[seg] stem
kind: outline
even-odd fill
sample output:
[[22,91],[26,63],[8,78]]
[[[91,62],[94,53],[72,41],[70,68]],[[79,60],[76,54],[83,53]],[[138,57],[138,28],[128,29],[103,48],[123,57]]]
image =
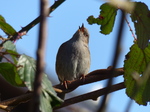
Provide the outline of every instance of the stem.
[[[84,85],[99,81],[103,80],[108,79],[111,77],[111,73],[112,74],[110,69],[98,69],[100,70],[96,70],[91,72],[85,76],[84,83],[83,81],[79,79],[72,81],[69,83],[68,83],[67,87],[68,85],[68,89],[67,89],[62,85],[61,84],[53,86],[57,93],[63,93],[61,92],[66,93],[67,93],[72,91],[78,87],[82,85]],[[124,72],[123,68],[119,68],[115,69],[115,75],[113,75],[113,77],[122,76],[120,75],[124,74]]]
[[107,89],[105,94],[103,98],[102,97],[102,101],[99,110],[98,108],[98,112],[103,112],[104,111],[104,107],[107,107],[105,105],[107,97],[108,94],[111,89],[111,86],[113,82],[113,77],[115,74],[115,72],[114,71],[118,61],[119,53],[120,45],[122,37],[124,25],[124,20],[125,14],[122,10],[121,15],[119,26],[119,29],[116,42],[115,50],[112,63],[113,68],[112,66],[112,72],[110,73],[112,73],[107,83]]
[[[107,89],[109,89],[107,86],[106,88],[100,89],[89,93],[78,96],[65,100],[63,104],[61,106],[54,108],[54,110],[57,109],[71,105],[77,103],[87,100],[91,99],[95,100],[100,96],[104,95],[106,93]],[[125,87],[124,82],[122,82],[111,86],[111,90],[110,88],[109,93],[122,89],[126,88]]]
[[[21,29],[17,34],[12,37],[14,38],[11,38],[11,41],[16,40],[18,37],[18,33],[26,32],[26,34],[29,30],[40,22],[42,16],[41,15],[38,17],[26,26]],[[61,5],[65,0],[59,0],[55,1],[55,3],[50,7],[49,7],[48,11],[49,9],[49,13],[45,16],[47,16],[54,11],[57,7]]]
[[131,32],[135,42],[137,39],[135,35],[134,34],[129,22],[128,21],[126,17],[125,16],[125,20]]
[[41,111],[39,109],[40,99],[40,95],[42,91],[41,90],[41,85],[44,69],[44,65],[45,65],[44,61],[45,47],[46,43],[46,39],[47,35],[46,37],[47,29],[47,23],[46,18],[48,14],[47,6],[48,2],[47,0],[41,0],[40,5],[40,20],[41,20],[39,28],[39,38],[38,42],[37,55],[36,73],[35,79],[34,82],[34,90],[33,105],[33,112],[37,112]]
[[[41,19],[41,15],[38,17],[30,23],[24,27],[19,31],[17,32],[19,33],[17,33],[10,38],[3,41],[0,45],[1,46],[3,46],[4,43],[9,40],[14,41],[17,39],[19,39],[20,34],[25,34],[32,28],[39,23]],[[48,11],[49,9],[49,14],[47,14],[47,16],[54,11],[57,7],[61,5],[65,0],[59,0],[55,1],[55,3],[50,7],[49,7]]]

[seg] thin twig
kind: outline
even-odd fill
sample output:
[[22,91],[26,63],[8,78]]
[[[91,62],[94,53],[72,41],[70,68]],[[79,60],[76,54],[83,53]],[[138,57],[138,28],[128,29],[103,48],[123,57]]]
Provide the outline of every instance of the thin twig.
[[129,99],[129,103],[128,101],[125,111],[126,112],[130,112],[131,107],[133,103],[133,100]]
[[1,36],[0,35],[0,40],[5,41],[10,40],[10,38],[4,38]]
[[17,67],[10,59],[3,55],[1,56],[4,58],[10,63],[16,67]]
[[[54,110],[57,109],[71,105],[76,103],[80,103],[79,102],[91,99],[95,100],[100,96],[104,95],[109,88],[107,86],[106,88],[100,89],[89,93],[78,96],[65,100],[63,104],[61,106],[54,108]],[[111,86],[111,90],[110,88],[109,93],[122,89],[126,88],[125,87],[124,82],[120,83],[119,83]]]
[[38,42],[37,55],[36,73],[35,79],[34,82],[34,92],[33,103],[34,101],[33,106],[33,112],[39,112],[40,97],[41,91],[41,85],[44,69],[45,64],[44,61],[45,48],[46,44],[46,39],[47,35],[46,37],[47,29],[47,23],[46,18],[48,14],[47,6],[48,2],[47,0],[41,0],[40,3],[40,12],[41,18],[40,18],[41,20],[39,28],[39,38]]
[[[18,33],[27,32],[26,33],[32,28],[39,23],[41,19],[41,15],[38,17],[26,26],[21,29]],[[61,5],[65,0],[59,0],[55,1],[55,3],[50,7],[49,7],[48,11],[49,9],[49,13],[47,15],[48,17],[50,13],[54,11],[57,7]],[[16,34],[16,36],[15,34],[11,40],[16,40],[17,39],[17,35],[19,34]]]
[[135,36],[133,31],[131,27],[129,22],[128,21],[126,17],[125,16],[125,20],[130,30],[135,41],[137,40],[136,36]]
[[[19,33],[17,33],[10,38],[2,42],[0,45],[1,46],[7,41],[9,40],[14,41],[19,38],[20,34],[23,34],[21,33],[25,34],[32,28],[40,22],[41,16],[41,15],[35,19],[30,23],[26,26],[24,27],[19,31],[17,32]],[[59,0],[55,1],[55,3],[50,7],[49,7],[48,11],[49,9],[49,14],[47,14],[47,16],[51,13],[57,8],[59,7],[57,6],[59,6],[66,0]]]
[[33,93],[26,93],[28,94],[24,94],[10,99],[3,101],[0,102],[0,108],[8,111],[12,110],[13,108],[22,103],[25,103],[29,101],[29,99],[30,101],[33,95]]
[[113,77],[115,73],[114,72],[116,66],[118,61],[119,53],[120,45],[122,37],[124,25],[124,20],[125,14],[122,10],[121,17],[119,25],[119,26],[118,30],[119,28],[116,42],[115,50],[112,63],[113,66],[112,71],[111,77],[109,79],[107,83],[107,89],[105,94],[103,98],[102,97],[102,101],[99,110],[98,108],[98,112],[103,112],[105,106],[106,100],[108,94],[111,89],[111,86],[113,82]]
[[10,53],[6,51],[2,52],[0,50],[0,54],[1,56],[4,55],[13,55],[17,57],[21,56],[19,55],[21,54],[14,53]]

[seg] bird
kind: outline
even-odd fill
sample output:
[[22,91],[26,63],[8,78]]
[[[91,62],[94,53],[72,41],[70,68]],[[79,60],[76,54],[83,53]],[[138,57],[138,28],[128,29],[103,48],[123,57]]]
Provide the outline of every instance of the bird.
[[[84,27],[84,24],[82,24],[81,28],[79,25],[79,28],[72,37],[72,38],[65,42],[59,47],[58,52],[56,58],[56,62],[55,66],[57,75],[60,82],[60,83],[64,85],[66,89],[68,88],[67,85],[68,82],[74,80],[81,78],[83,78],[84,80],[85,75],[89,72],[91,59],[90,60],[89,42],[89,34],[88,30]],[[63,100],[65,96],[65,94],[60,94],[62,95],[57,95],[60,96]]]

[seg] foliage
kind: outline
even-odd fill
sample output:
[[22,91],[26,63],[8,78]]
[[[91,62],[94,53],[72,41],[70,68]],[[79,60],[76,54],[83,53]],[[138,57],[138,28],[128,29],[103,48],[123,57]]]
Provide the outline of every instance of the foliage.
[[101,9],[100,14],[98,18],[94,18],[93,16],[89,16],[87,20],[89,24],[95,24],[95,23],[102,26],[99,28],[102,30],[100,32],[104,34],[109,34],[111,31],[112,33],[112,31],[114,24],[115,18],[117,13],[117,9],[116,8],[112,6],[107,3],[106,3],[102,5],[101,4],[100,9]]
[[130,48],[130,52],[127,54],[124,66],[125,73],[124,75],[126,87],[127,88],[126,91],[128,95],[129,96],[134,99],[139,104],[146,105],[149,100],[150,102],[150,92],[149,88],[150,84],[150,78],[149,74],[150,70],[150,45],[143,50],[144,49],[139,48],[137,44],[136,43]]
[[[146,4],[139,2],[132,2],[135,3],[135,7],[134,10],[129,12],[132,22],[134,23],[135,31],[138,39],[134,40],[135,42],[134,46],[133,44],[129,52],[126,57],[127,57],[125,61],[124,62],[124,70],[125,72],[124,77],[126,88],[126,92],[129,97],[135,100],[138,104],[145,105],[150,101],[150,92],[148,88],[150,85],[150,80],[149,76],[150,70],[149,72],[150,52],[150,47],[149,43],[150,35],[150,27],[149,29],[150,23],[150,12]],[[99,15],[98,18],[94,18],[93,16],[89,16],[87,20],[89,24],[94,24],[101,25],[100,29],[102,30],[100,32],[104,34],[110,34],[113,28],[115,19],[117,12],[118,9],[115,8],[107,3],[102,4],[100,7],[101,10]]]
[[[150,76],[149,78],[150,70],[150,46],[149,41],[150,37],[150,27],[149,29],[150,23],[150,12],[146,4],[139,2],[134,2],[135,6],[134,10],[130,13],[128,13],[134,25],[137,38],[134,42],[134,43],[131,47],[129,52],[126,56],[126,60],[124,62],[124,79],[126,87],[126,92],[129,97],[135,100],[138,104],[145,105],[150,101],[150,92],[149,88],[150,84]],[[0,65],[0,73],[5,79],[8,82],[14,86],[21,87],[27,87],[29,91],[33,92],[33,84],[35,76],[36,68],[36,62],[33,58],[26,55],[17,53],[16,48],[16,47],[8,38],[8,40],[2,43],[1,42],[0,52],[1,60],[2,58]],[[90,25],[95,24],[100,25],[100,33],[105,34],[110,34],[113,30],[114,25],[116,16],[119,9],[107,3],[104,3],[104,4],[100,6],[100,13],[98,17],[94,19],[94,16],[89,16],[87,20]],[[52,108],[59,105],[63,101],[59,98],[58,98],[54,90],[53,89],[52,85],[45,72],[42,81],[42,93],[40,97],[40,101],[43,103],[40,103],[40,110],[43,112],[48,112],[52,111]],[[17,33],[13,27],[7,23],[6,22],[4,18],[0,15],[0,27],[8,36],[13,36]],[[3,59],[7,60],[7,62],[3,62]],[[35,25],[30,25],[33,26]],[[31,28],[33,27],[28,27]]]
[[0,28],[9,36],[11,36],[15,34],[16,32],[14,28],[10,25],[7,23],[6,22],[4,18],[0,15]]
[[[8,41],[3,44],[3,49],[1,53],[1,55],[2,57],[7,59],[9,61],[7,62],[1,62],[0,65],[0,74],[11,84],[15,86],[18,86],[27,87],[29,91],[33,91],[33,84],[35,76],[36,66],[36,62],[33,58],[23,54],[24,55],[21,55],[17,53],[15,45],[10,41]],[[46,74],[44,74],[42,82],[42,93],[40,99],[42,103],[40,103],[40,108],[42,112],[48,112],[52,111],[52,108],[59,105],[62,101],[56,94],[54,90],[53,89],[52,85],[48,78]],[[7,56],[7,57],[5,56],[6,54]]]
[[[22,66],[18,68],[18,73],[20,77],[20,78],[28,88],[31,91],[33,91],[33,85],[35,76],[36,66],[36,61],[32,58],[26,55],[21,55],[18,60],[18,61],[17,65],[20,66],[20,65]],[[52,109],[52,107],[59,105],[61,101],[60,98],[58,98],[54,90],[53,89],[51,82],[49,81],[47,76],[48,75],[44,74],[42,82],[42,90],[41,99],[40,97],[42,104],[41,102],[41,107],[40,107],[43,112],[44,112],[44,111],[44,110],[48,110],[51,111]],[[43,106],[43,102],[44,104],[46,106]],[[47,112],[49,111],[45,111],[46,112]]]
[[137,41],[138,46],[142,49],[145,49],[146,46],[147,48],[150,37],[150,27],[149,29],[150,23],[150,12],[146,4],[139,2],[137,2],[135,6],[134,10],[131,14],[131,18],[134,24],[137,37],[138,38]]
[[[130,16],[134,24],[137,37],[137,44],[135,44],[131,47],[130,51],[127,56],[127,59],[124,64],[125,74],[125,80],[126,88],[127,95],[133,99],[139,104],[146,105],[150,100],[150,96],[149,86],[150,82],[149,73],[148,68],[149,70],[150,54],[149,36],[150,30],[149,32],[150,21],[149,14],[149,10],[145,3],[137,2],[134,9]],[[135,75],[136,77],[136,78],[134,77]]]

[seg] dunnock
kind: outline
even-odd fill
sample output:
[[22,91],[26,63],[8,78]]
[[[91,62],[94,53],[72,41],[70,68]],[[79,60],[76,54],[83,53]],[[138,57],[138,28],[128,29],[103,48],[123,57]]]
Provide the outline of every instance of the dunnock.
[[[84,27],[83,23],[82,25],[76,32],[71,39],[63,43],[60,47],[57,54],[56,61],[56,71],[59,79],[62,85],[63,83],[67,90],[67,81],[71,81],[77,79],[81,78],[79,77],[83,77],[88,73],[90,66],[90,54],[88,45],[89,41],[89,35],[88,30]],[[59,96],[63,99],[64,99],[63,97],[65,96],[61,95]]]

